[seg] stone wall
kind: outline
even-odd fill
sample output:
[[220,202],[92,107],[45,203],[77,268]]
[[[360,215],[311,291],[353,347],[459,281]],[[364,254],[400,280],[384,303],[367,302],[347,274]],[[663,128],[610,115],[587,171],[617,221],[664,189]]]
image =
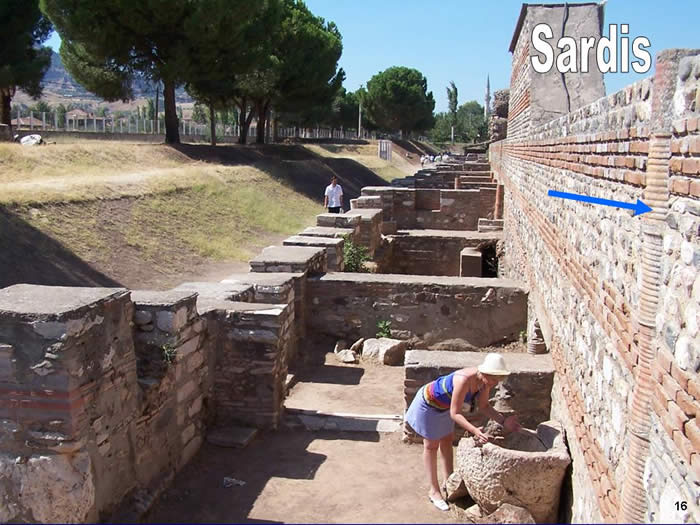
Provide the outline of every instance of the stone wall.
[[287,305],[268,305],[249,303],[223,302],[215,300],[202,302],[198,307],[211,326],[210,333],[215,350],[212,404],[215,417],[214,425],[229,426],[233,424],[243,424],[261,428],[276,428],[282,415],[284,396],[284,386],[288,368],[288,354],[291,341],[290,330],[293,324],[293,318]]
[[[658,57],[656,74],[543,125],[531,120],[528,100],[541,88],[533,82],[526,51],[530,41],[527,16],[514,50],[508,139],[490,147],[493,175],[504,185],[505,257],[501,267],[502,275],[529,283],[532,315],[538,319],[559,375],[554,391],[553,416],[566,423],[574,461],[570,512],[572,521],[616,520],[621,509],[635,506],[623,500],[623,487],[629,488],[640,477],[628,460],[633,453],[646,467],[644,479],[645,520],[655,522],[666,520],[699,521],[700,444],[696,420],[700,395],[696,380],[700,357],[697,341],[699,199],[700,195],[697,98],[700,74],[697,51],[665,52]],[[635,218],[630,211],[546,197],[550,189],[634,203],[639,197],[654,206],[654,212]],[[648,453],[630,447],[639,440],[629,432],[637,413],[651,415]],[[648,399],[638,377],[652,371],[652,399]],[[644,334],[651,333],[652,363],[641,353]],[[686,501],[687,510],[672,514],[674,501]],[[643,320],[654,307],[650,328],[647,332]],[[658,288],[653,287],[656,278],[649,268],[658,267]],[[642,254],[654,263],[645,268]],[[648,304],[658,296],[658,307]]]
[[[480,188],[465,190],[443,189],[423,189],[384,187],[365,187],[362,191],[362,196],[380,196],[383,221],[393,223],[400,229],[477,230],[479,217],[493,218],[496,200],[496,190],[492,188]],[[450,188],[454,187],[454,176]]]
[[377,331],[377,321],[391,320],[392,336],[427,346],[443,344],[454,347],[469,346],[480,347],[515,340],[526,325],[527,292],[513,281],[497,279],[409,276],[369,274],[333,273],[309,279],[307,292],[309,301],[308,332],[313,337],[326,336],[353,341],[361,337],[374,337]]
[[[197,451],[202,440],[206,382],[204,323],[197,317],[192,294],[142,294],[135,306],[125,289],[68,288],[18,285],[0,290],[0,381],[2,385],[0,404],[2,454],[1,459],[4,483],[2,520],[59,521],[93,521],[110,516],[124,498],[135,491],[157,492]],[[166,347],[172,360],[166,363],[163,358]]]
[[[207,426],[245,424],[261,428],[275,428],[282,414],[286,374],[295,338],[295,282],[305,275],[258,273],[226,283],[184,283],[181,288],[167,292],[128,291],[123,289],[75,288],[16,285],[0,291],[0,521],[78,522],[105,519],[132,521],[140,517],[160,491],[200,448]],[[282,301],[289,304],[238,303],[232,299]]]
[[386,242],[390,248],[379,269],[380,273],[419,275],[460,276],[460,253],[465,247],[476,248],[489,244],[496,244],[501,238],[500,232],[481,233],[477,232],[467,232],[463,235],[458,234],[462,232],[450,232],[431,230],[416,230],[408,232],[400,232],[396,235],[388,236]]
[[[550,419],[551,394],[554,375],[554,369],[550,355],[509,354],[504,355],[508,368],[512,373],[492,391],[490,402],[495,409],[508,415],[516,414],[521,424],[528,428],[535,429],[539,423]],[[459,352],[414,350],[406,352],[405,361],[404,398],[406,410],[422,386],[438,377],[463,368],[475,367],[481,364],[485,354],[477,352]],[[483,425],[486,421],[483,415],[465,410],[464,414],[473,424]],[[404,426],[404,441],[417,442],[421,440],[409,426]],[[461,428],[455,427],[456,434],[460,436],[465,433]]]
[[198,315],[196,307],[196,294],[189,292],[150,292],[136,291],[131,296],[134,306],[133,330],[142,410],[134,422],[133,433],[135,474],[138,486],[151,488],[168,480],[197,452],[203,440],[207,415],[206,409],[211,393],[210,355],[213,349],[208,338],[206,321]]

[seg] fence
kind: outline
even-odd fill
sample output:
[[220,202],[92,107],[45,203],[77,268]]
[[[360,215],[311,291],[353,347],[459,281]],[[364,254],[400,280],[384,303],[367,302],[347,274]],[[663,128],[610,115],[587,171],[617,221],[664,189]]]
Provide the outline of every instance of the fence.
[[[95,133],[148,134],[160,134],[165,127],[163,119],[149,119],[133,117],[116,118],[108,116],[102,117],[95,115],[71,115],[70,113],[60,114],[56,112],[46,112],[36,113],[31,110],[27,116],[22,116],[20,112],[12,120],[13,129],[24,131],[61,131]],[[185,135],[205,135],[210,127],[188,120],[180,119],[180,131]]]
[[[107,116],[101,117],[96,115],[49,112],[36,112],[30,111],[28,115],[23,116],[20,111],[12,121],[13,129],[19,131],[56,131],[117,134],[161,134],[165,129],[164,120],[127,117],[118,118]],[[357,131],[353,129],[316,127],[312,128],[303,128],[291,126],[278,127],[277,134],[278,139],[292,138],[311,139],[358,139]],[[204,136],[210,134],[210,126],[206,124],[199,124],[190,119],[179,119],[180,132],[187,136]],[[238,137],[240,130],[238,125],[216,124],[216,137]],[[252,138],[256,137],[257,127],[254,122],[249,128],[248,137]],[[271,142],[272,129],[267,129],[265,142]],[[374,134],[363,132],[361,138],[367,139],[374,138]]]

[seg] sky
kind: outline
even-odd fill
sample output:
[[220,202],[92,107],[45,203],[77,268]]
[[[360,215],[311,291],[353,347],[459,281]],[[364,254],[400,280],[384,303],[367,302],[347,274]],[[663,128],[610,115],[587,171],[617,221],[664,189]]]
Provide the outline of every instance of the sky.
[[[352,92],[366,83],[375,74],[391,66],[405,66],[415,68],[424,74],[436,100],[436,112],[447,110],[446,86],[453,80],[458,88],[459,104],[472,100],[483,104],[487,74],[490,78],[491,92],[509,87],[511,56],[508,49],[523,2],[511,0],[306,0],[307,6],[317,15],[336,23],[343,37],[343,54],[339,62],[346,74],[345,88]],[[700,48],[700,0],[608,0],[605,6],[605,24],[629,24],[630,41],[637,36],[646,36],[652,45],[649,50],[653,58],[661,50],[669,48]],[[631,83],[653,74],[653,68],[648,74],[605,74],[606,92],[612,93]],[[55,34],[48,43],[57,50],[61,40]],[[537,3],[563,3],[541,1]]]

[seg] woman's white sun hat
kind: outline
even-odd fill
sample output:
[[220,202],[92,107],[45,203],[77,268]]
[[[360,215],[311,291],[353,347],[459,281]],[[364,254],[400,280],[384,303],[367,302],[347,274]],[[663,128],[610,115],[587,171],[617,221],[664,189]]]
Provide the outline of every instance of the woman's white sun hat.
[[482,373],[482,374],[491,375],[505,376],[510,374],[506,367],[505,361],[502,355],[497,353],[488,353],[484,359],[483,363],[477,367],[478,371]]

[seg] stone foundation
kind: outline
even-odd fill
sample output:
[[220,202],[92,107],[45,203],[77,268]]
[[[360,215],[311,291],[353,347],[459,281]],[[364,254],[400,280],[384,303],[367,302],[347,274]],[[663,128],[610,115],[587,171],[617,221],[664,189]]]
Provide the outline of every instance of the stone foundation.
[[[464,248],[472,248],[477,250],[481,246],[498,242],[503,236],[499,233],[491,233],[469,232],[445,230],[401,230],[385,239],[385,247],[381,260],[377,261],[379,266],[378,271],[382,273],[417,275],[460,276],[461,253]],[[481,266],[479,272],[469,276],[481,277]]]
[[[135,303],[124,289],[72,288],[18,285],[0,290],[0,339],[3,343],[0,408],[2,453],[1,468],[12,481],[6,487],[5,520],[56,521],[93,521],[111,514],[126,495],[136,490],[158,491],[194,454],[201,444],[207,392],[206,339],[204,321],[199,319],[194,308],[194,295],[186,293],[136,293]],[[43,489],[32,492],[29,483],[38,483]],[[23,486],[21,497],[14,491]]]
[[391,320],[392,336],[399,339],[412,340],[417,344],[430,345],[452,340],[458,345],[470,345],[478,347],[515,340],[520,332],[526,328],[527,292],[514,281],[491,279],[338,273],[308,279],[309,333],[315,336],[325,335],[337,339],[356,340],[361,337],[374,337],[377,331],[377,321]]

